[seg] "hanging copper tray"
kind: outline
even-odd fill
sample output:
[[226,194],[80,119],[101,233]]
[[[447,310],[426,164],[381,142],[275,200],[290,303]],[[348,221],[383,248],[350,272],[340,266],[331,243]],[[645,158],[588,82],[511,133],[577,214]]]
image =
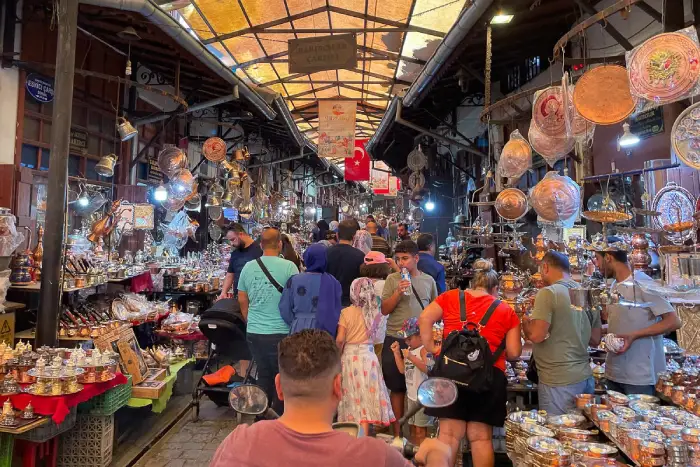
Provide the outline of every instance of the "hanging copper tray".
[[542,134],[551,137],[563,137],[566,133],[566,116],[565,105],[561,86],[551,86],[535,94],[532,111],[532,120]]
[[209,137],[204,143],[202,147],[202,155],[208,160],[212,162],[216,163],[220,162],[224,160],[226,156],[226,145],[225,141],[221,138],[215,137]]
[[696,169],[700,169],[700,103],[695,103],[681,113],[674,123],[671,135],[671,142],[673,150],[686,166]]
[[680,32],[657,34],[627,54],[627,65],[631,94],[654,102],[660,106],[683,98],[693,89],[700,77],[700,50],[697,41]]
[[510,178],[517,178],[523,175],[532,165],[532,149],[526,139],[521,136],[518,130],[515,130],[510,136],[509,140],[504,146],[499,159],[498,166],[499,171],[502,176]]
[[548,162],[550,166],[558,160],[563,158],[573,150],[575,146],[575,139],[566,136],[563,132],[562,137],[554,137],[548,136],[540,132],[536,125],[531,123],[528,133],[528,138],[532,148]]
[[627,71],[624,67],[617,65],[603,65],[589,70],[578,80],[573,93],[573,102],[575,108],[583,118],[596,124],[605,125],[610,125],[618,123],[624,120],[634,111],[636,103],[630,92]]
[[522,191],[516,188],[508,188],[499,193],[495,202],[495,208],[498,214],[505,219],[512,221],[518,220],[526,214],[529,209],[527,197]]
[[616,211],[586,211],[582,213],[582,217],[595,222],[604,223],[610,223],[626,221],[631,219],[632,215],[624,212]]
[[654,227],[662,229],[666,226],[686,222],[692,222],[693,216],[695,212],[695,198],[689,191],[679,186],[675,182],[670,182],[658,192],[654,198],[652,205],[652,209],[661,213],[661,215],[653,218]]

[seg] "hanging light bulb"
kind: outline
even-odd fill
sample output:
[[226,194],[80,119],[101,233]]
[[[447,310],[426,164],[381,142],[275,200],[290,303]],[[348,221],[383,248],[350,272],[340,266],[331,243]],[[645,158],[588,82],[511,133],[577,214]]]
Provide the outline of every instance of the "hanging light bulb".
[[77,204],[82,207],[86,207],[90,204],[90,200],[86,192],[83,192],[77,201]]
[[630,129],[630,125],[627,123],[623,123],[623,134],[619,137],[618,142],[618,146],[621,148],[628,148],[636,145],[640,142],[640,138],[636,134],[631,133]]
[[154,194],[154,200],[162,202],[168,199],[168,193],[166,187],[162,184],[161,184],[155,189]]
[[433,211],[435,208],[435,203],[431,201],[428,201],[425,206],[426,210],[429,211]]

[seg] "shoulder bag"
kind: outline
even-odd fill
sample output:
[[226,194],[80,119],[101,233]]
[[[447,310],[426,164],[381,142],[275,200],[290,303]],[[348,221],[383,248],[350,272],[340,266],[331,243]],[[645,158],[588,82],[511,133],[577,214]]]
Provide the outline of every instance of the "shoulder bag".
[[278,292],[282,293],[284,289],[283,288],[274,278],[259,257],[258,259],[257,257],[256,261],[260,268],[267,278],[271,285],[276,288]]

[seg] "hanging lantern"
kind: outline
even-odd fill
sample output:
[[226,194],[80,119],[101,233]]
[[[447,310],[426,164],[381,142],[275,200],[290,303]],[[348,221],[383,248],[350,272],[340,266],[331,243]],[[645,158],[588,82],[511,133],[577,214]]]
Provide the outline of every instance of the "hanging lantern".
[[98,175],[105,177],[112,177],[114,174],[114,168],[118,157],[114,154],[109,154],[102,157],[96,165],[95,170]]
[[136,136],[138,132],[134,126],[126,119],[122,117],[119,117],[117,127],[120,137],[121,141],[124,142],[129,140]]

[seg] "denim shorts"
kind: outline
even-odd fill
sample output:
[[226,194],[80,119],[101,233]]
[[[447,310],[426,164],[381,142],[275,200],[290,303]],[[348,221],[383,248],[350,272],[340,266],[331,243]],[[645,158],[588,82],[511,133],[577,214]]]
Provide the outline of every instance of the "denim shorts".
[[542,383],[538,383],[539,409],[546,411],[549,416],[566,414],[571,410],[575,409],[575,397],[579,394],[594,394],[595,390],[595,382],[592,376],[580,382],[565,386],[550,386]]

